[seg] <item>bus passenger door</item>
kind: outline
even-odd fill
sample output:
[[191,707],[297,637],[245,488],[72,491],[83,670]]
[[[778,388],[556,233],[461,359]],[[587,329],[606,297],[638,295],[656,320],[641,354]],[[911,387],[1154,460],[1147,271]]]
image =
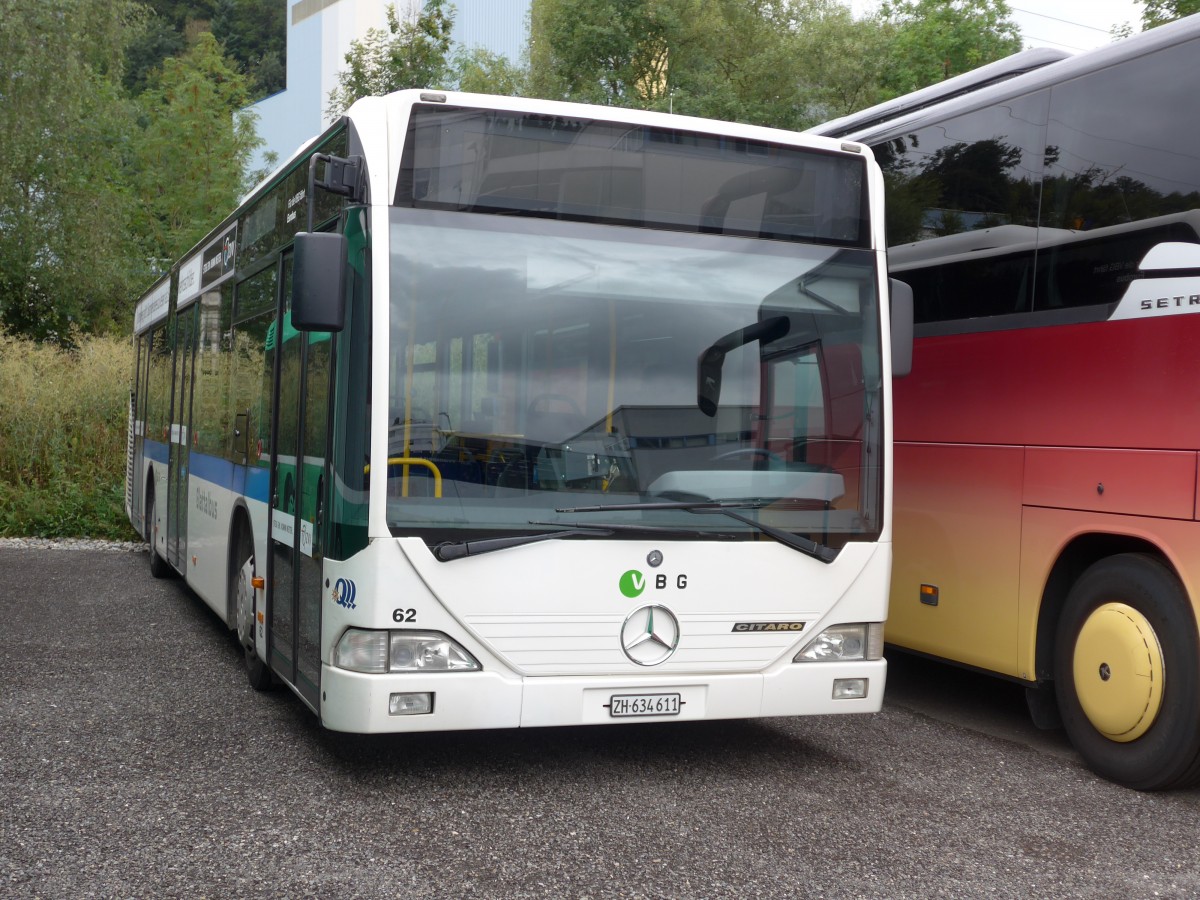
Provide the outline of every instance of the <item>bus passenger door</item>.
[[299,333],[291,326],[290,305],[292,256],[283,257],[281,318],[277,321],[279,364],[277,386],[277,438],[272,463],[274,488],[271,512],[271,666],[292,684],[315,709],[319,707],[320,657],[320,613],[322,597],[323,523],[326,458],[326,432],[331,340],[329,334]]
[[175,325],[174,386],[168,464],[167,529],[167,559],[178,570],[186,573],[187,529],[188,502],[187,497],[190,448],[190,429],[195,316],[200,304],[194,304],[177,313]]

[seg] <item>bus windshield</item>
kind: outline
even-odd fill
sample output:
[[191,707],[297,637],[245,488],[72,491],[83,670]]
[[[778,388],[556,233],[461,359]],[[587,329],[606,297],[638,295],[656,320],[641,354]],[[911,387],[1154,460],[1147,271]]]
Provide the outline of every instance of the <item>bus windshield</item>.
[[[592,522],[647,523],[730,539],[751,539],[760,532],[732,518],[694,515],[679,505],[703,500],[734,504],[754,521],[836,547],[851,539],[876,539],[880,529],[880,360],[876,257],[865,250],[539,218],[394,207],[390,212],[391,304],[387,519],[393,533],[437,541],[540,532]],[[573,508],[638,504],[663,504],[582,517]]]

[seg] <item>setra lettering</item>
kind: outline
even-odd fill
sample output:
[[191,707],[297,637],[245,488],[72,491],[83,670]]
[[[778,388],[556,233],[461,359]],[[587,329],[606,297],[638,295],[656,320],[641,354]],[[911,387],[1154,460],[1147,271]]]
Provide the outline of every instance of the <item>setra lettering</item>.
[[1161,309],[1179,308],[1186,306],[1200,306],[1200,294],[1157,298],[1140,300],[1140,309],[1146,311]]

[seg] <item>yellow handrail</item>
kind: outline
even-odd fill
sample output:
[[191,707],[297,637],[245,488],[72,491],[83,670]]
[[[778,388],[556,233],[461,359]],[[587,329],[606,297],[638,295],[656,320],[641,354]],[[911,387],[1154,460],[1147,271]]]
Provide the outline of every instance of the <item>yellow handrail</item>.
[[[406,457],[389,457],[387,461],[388,466],[395,465],[404,465],[403,496],[408,496],[408,470],[411,465],[418,465],[427,468],[433,472],[434,482],[434,498],[442,498],[442,477],[439,469],[434,463],[426,459]],[[370,463],[364,466],[364,474],[370,474]]]

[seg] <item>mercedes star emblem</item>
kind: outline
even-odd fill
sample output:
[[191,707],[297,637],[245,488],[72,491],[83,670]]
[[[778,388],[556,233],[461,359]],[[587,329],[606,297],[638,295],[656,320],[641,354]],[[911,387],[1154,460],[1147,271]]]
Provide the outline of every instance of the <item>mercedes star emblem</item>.
[[633,610],[624,621],[621,632],[622,647],[627,657],[634,663],[644,666],[658,665],[670,657],[678,646],[680,631],[678,620],[670,610],[660,605],[646,605]]

